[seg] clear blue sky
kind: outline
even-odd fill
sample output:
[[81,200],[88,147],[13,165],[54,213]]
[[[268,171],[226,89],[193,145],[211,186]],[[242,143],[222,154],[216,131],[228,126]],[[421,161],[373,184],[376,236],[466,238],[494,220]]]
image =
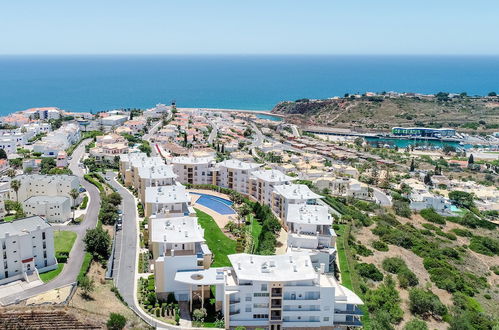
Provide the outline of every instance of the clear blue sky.
[[0,54],[495,54],[499,54],[499,0],[420,0],[416,1],[400,0],[248,0],[134,0],[7,0],[0,3]]

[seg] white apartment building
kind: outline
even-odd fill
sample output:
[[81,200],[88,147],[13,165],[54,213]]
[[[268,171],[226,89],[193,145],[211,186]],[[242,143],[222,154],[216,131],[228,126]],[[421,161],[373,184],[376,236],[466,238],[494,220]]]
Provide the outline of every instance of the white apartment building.
[[310,253],[313,265],[318,267],[321,263],[325,265],[325,271],[329,272],[333,271],[336,257],[336,251],[335,247],[336,235],[332,226],[333,220],[329,213],[328,207],[324,205],[291,204],[288,207],[285,223],[288,233],[288,239],[287,241],[288,251],[297,251],[304,250]]
[[[72,206],[72,199],[69,192],[73,189],[79,190],[79,180],[77,176],[71,175],[45,175],[31,174],[29,175],[20,175],[15,177],[15,180],[20,181],[20,187],[17,193],[18,199],[21,202],[33,196],[48,196],[52,197],[57,196],[64,196],[70,198],[71,204]],[[10,200],[16,200],[16,195],[15,191],[11,189],[10,194]]]
[[409,184],[412,190],[408,197],[410,201],[410,208],[414,210],[418,211],[429,208],[433,208],[437,212],[443,214],[450,213],[451,205],[450,201],[445,197],[431,193],[424,184],[419,181],[413,179],[409,179],[404,182]]
[[49,133],[44,137],[40,140],[33,144],[33,151],[42,153],[46,157],[55,157],[60,150],[66,150],[70,146],[78,142],[80,138],[80,130],[79,125],[72,123],[65,125],[56,130]]
[[191,203],[191,199],[184,186],[178,183],[176,185],[155,187],[145,187],[145,216],[149,217],[154,214],[158,217],[194,216],[196,214],[190,203]]
[[296,204],[304,204],[313,205],[317,204],[317,200],[324,197],[311,191],[306,185],[302,184],[288,184],[286,185],[281,185],[275,186],[272,195],[272,202],[270,206],[272,210],[280,219],[284,220],[288,213],[288,209],[289,205]]
[[36,216],[16,220],[9,222],[0,222],[0,253],[1,257],[0,266],[0,284],[4,284],[16,280],[23,280],[30,281],[38,279],[38,273],[45,272],[56,268],[57,264],[54,247],[53,228],[41,218]]
[[51,126],[49,123],[37,122],[33,122],[35,123],[24,124],[21,129],[25,129],[29,135],[31,137],[41,133],[49,133],[51,130]]
[[258,169],[262,164],[244,162],[236,160],[231,159],[229,160],[225,160],[217,164],[215,169],[213,173],[214,177],[212,183],[225,188],[233,189],[243,194],[249,195],[249,181],[250,173]]
[[143,116],[147,118],[159,118],[171,112],[172,107],[171,106],[167,106],[163,104],[158,104],[153,108],[148,109],[143,112]]
[[315,328],[326,329],[345,328],[349,326],[361,326],[360,317],[362,313],[357,306],[363,304],[362,300],[352,291],[342,286],[331,276],[324,274],[324,266],[318,272],[313,266],[309,255],[305,253],[290,253],[283,255],[265,256],[242,254],[229,255],[233,268],[226,270],[223,288],[224,292],[222,305],[226,329],[242,326],[249,328],[262,328],[277,330],[293,328],[304,329],[311,329]]
[[154,187],[175,185],[177,175],[174,173],[171,165],[166,165],[162,165],[149,167],[139,167],[138,170],[139,186],[137,187],[139,198],[144,205],[145,202],[145,189],[148,187]]
[[138,173],[138,169],[144,167],[153,167],[165,165],[164,160],[160,157],[148,157],[145,153],[137,152],[138,153],[121,154],[120,157],[119,169],[122,177],[126,186],[133,186],[137,188],[140,183]]
[[[168,293],[174,293],[177,300],[187,300],[189,289],[187,285],[175,282],[175,274],[179,271],[187,270],[206,269],[210,267],[212,260],[212,253],[206,244],[204,238],[204,231],[199,224],[196,217],[183,216],[181,217],[159,218],[152,217],[149,222],[150,226],[150,247],[153,253],[155,277],[156,291],[160,297],[167,297]],[[209,286],[203,291],[209,291]]]
[[182,157],[174,157],[171,162],[173,170],[178,177],[179,182],[183,184],[213,184],[213,178],[212,167],[214,164],[214,157],[196,157],[190,156],[188,157],[184,156]]
[[61,223],[71,219],[72,215],[70,198],[63,196],[34,196],[29,198],[22,202],[23,210],[27,216],[41,216],[45,218],[48,222],[57,222]]
[[272,192],[274,191],[274,187],[278,185],[290,184],[294,178],[286,175],[279,171],[275,170],[257,170],[250,173],[249,195],[253,197],[257,201],[261,204],[271,205],[272,201]]

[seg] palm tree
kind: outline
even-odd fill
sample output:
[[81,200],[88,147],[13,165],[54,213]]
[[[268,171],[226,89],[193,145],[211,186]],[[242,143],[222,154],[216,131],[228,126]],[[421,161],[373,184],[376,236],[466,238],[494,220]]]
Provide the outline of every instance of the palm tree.
[[70,197],[72,198],[73,204],[73,220],[74,222],[75,215],[75,211],[76,205],[75,205],[77,197],[79,196],[79,193],[77,189],[73,188],[69,193]]
[[16,176],[16,172],[15,170],[11,168],[12,169],[8,169],[7,174],[10,178],[14,178],[12,177]]
[[15,191],[16,195],[16,200],[18,203],[18,190],[19,190],[21,186],[21,182],[18,180],[12,180],[10,184],[12,190],[13,189]]

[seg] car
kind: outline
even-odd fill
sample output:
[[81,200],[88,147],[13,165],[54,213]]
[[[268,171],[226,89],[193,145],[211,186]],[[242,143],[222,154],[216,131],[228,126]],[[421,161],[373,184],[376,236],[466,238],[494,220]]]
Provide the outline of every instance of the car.
[[116,229],[117,231],[122,229],[122,224],[121,223],[117,223],[116,225]]
[[80,187],[79,190],[79,192],[86,192],[86,189],[84,187]]
[[122,210],[120,209],[116,212],[121,215],[122,214]]
[[109,177],[105,177],[105,178],[106,181],[110,181],[110,178]]

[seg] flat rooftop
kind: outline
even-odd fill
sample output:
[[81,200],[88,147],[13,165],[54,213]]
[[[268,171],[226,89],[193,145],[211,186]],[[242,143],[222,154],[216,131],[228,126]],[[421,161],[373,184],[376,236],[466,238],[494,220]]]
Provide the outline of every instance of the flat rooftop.
[[11,236],[18,235],[23,235],[33,231],[38,230],[38,225],[41,229],[45,229],[51,227],[44,219],[39,216],[30,217],[14,220],[11,222],[4,222],[0,223],[0,238],[5,238],[7,233]]
[[312,280],[317,278],[317,274],[313,267],[309,254],[305,252],[301,253],[288,253],[281,255],[266,256],[246,254],[247,253],[233,254],[228,256],[232,264],[234,272],[239,280],[264,281],[274,281],[283,282],[307,280]]
[[186,217],[156,218],[150,218],[151,224],[150,229],[152,234],[150,239],[154,242],[177,243],[187,243],[204,242],[204,230],[199,225],[196,217],[184,216]]
[[261,164],[254,163],[239,161],[241,160],[231,159],[228,160],[225,160],[217,164],[220,166],[226,167],[231,169],[246,170],[254,169],[258,168],[263,165]]
[[254,178],[260,179],[267,182],[281,182],[290,181],[294,179],[295,178],[286,175],[280,171],[278,170],[259,170],[251,173],[251,176],[256,177]]
[[186,164],[188,165],[193,164],[191,165],[198,164],[207,164],[215,160],[214,159],[213,157],[204,157],[184,156],[180,156],[178,157],[173,157],[171,161],[174,164]]
[[138,170],[138,174],[140,178],[159,179],[172,178],[176,178],[177,176],[173,171],[173,169],[171,165],[167,165],[161,164],[163,165],[158,165],[150,167],[139,167]]
[[148,203],[175,204],[173,203],[186,203],[190,202],[190,197],[186,191],[184,186],[179,184],[177,185],[168,186],[152,187],[146,187],[145,192],[145,202]]
[[311,191],[307,185],[301,184],[288,184],[286,185],[279,185],[274,187],[274,191],[282,196],[287,199],[316,199],[323,198],[323,196],[317,194]]
[[291,223],[304,224],[327,225],[332,225],[332,220],[328,210],[328,207],[324,205],[317,205],[295,204],[290,204],[287,211],[286,218],[286,222]]

